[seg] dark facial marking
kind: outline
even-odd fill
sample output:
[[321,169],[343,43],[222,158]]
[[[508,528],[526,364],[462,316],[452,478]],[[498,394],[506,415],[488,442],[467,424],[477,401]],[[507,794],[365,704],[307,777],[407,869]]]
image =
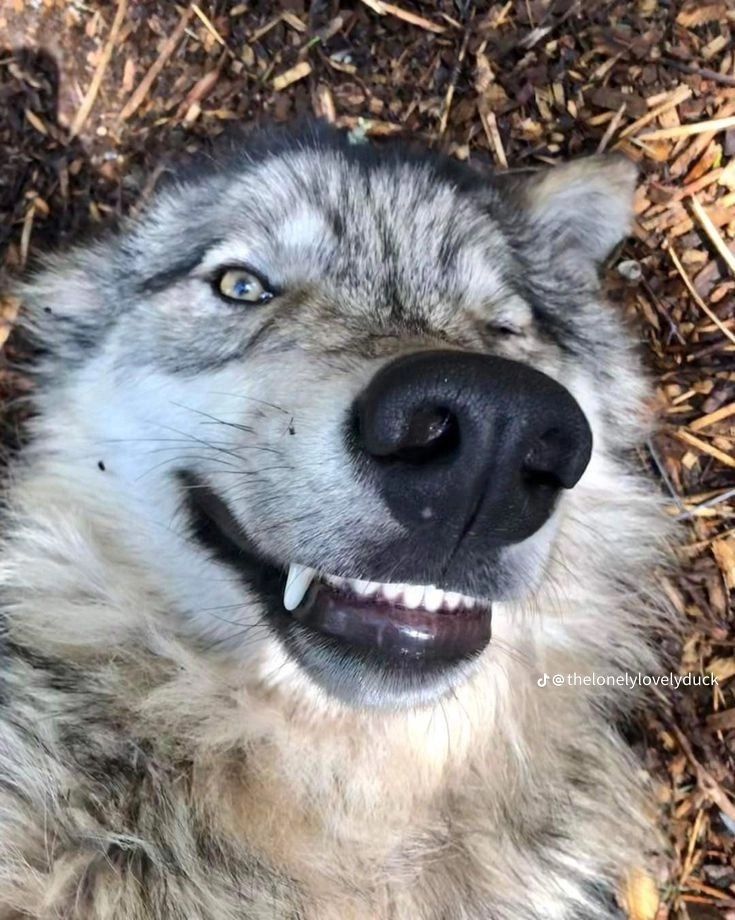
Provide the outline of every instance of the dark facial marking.
[[192,272],[202,261],[207,252],[221,241],[212,239],[200,245],[196,250],[185,255],[166,268],[139,281],[136,286],[138,293],[143,294],[155,294],[188,277]]

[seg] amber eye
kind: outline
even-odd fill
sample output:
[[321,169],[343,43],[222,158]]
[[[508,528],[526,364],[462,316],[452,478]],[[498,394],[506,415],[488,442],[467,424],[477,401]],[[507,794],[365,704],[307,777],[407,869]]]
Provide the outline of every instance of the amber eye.
[[249,270],[241,268],[229,268],[222,271],[215,280],[216,290],[224,297],[230,300],[254,304],[261,304],[273,298],[274,294],[259,277]]

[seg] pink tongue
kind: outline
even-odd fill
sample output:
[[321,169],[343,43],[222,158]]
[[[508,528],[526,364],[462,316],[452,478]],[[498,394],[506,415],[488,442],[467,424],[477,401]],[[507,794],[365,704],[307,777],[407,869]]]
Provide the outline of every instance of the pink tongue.
[[477,607],[469,610],[430,612],[424,609],[410,609],[394,605],[382,598],[363,598],[343,593],[323,583],[313,583],[303,603],[291,614],[296,620],[320,634],[341,640],[354,647],[374,651],[385,658],[404,661],[439,660],[450,661],[474,656],[483,650],[491,638],[491,610]]

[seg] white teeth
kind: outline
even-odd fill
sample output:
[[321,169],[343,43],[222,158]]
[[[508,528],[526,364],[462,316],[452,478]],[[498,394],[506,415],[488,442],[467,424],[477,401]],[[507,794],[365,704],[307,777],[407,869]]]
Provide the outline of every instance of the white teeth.
[[315,570],[298,564],[292,563],[289,567],[283,601],[285,609],[291,611],[298,607],[316,574]]
[[384,597],[389,601],[396,601],[400,595],[404,593],[405,586],[401,584],[390,583],[382,585],[381,592]]
[[424,605],[425,609],[431,612],[435,612],[441,607],[445,597],[445,593],[434,586],[429,586],[425,589],[424,598]]
[[456,610],[460,605],[462,598],[460,594],[452,592],[445,592],[444,597],[444,602],[447,608],[451,611]]
[[377,583],[359,579],[354,579],[350,581],[350,585],[353,591],[359,595],[367,596],[375,592],[378,587]]
[[[446,592],[433,585],[426,586],[395,583],[381,583],[359,579],[347,579],[342,577],[324,574],[320,576],[323,581],[337,588],[347,589],[354,594],[364,597],[375,595],[391,603],[397,602],[410,609],[422,608],[429,612],[435,612],[441,609],[452,611],[462,608],[468,610],[474,608],[478,602],[472,597],[454,592]],[[293,562],[289,567],[284,591],[283,604],[286,610],[294,611],[302,601],[311,583],[317,576],[316,570]]]
[[419,585],[406,585],[404,591],[404,603],[407,608],[415,609],[421,605],[424,595],[424,587]]

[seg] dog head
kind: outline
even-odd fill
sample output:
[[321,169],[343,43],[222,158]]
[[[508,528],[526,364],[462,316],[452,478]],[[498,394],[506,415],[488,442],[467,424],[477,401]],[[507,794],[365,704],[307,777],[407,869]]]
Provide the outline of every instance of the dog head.
[[88,495],[115,493],[131,522],[121,529],[170,591],[182,628],[205,648],[243,656],[262,681],[280,667],[352,705],[397,705],[435,698],[465,679],[493,647],[498,612],[540,601],[564,568],[585,578],[579,509],[595,522],[595,489],[615,487],[618,457],[640,437],[640,377],[625,328],[600,297],[598,266],[629,229],[635,169],[624,159],[596,157],[520,177],[491,178],[439,156],[359,143],[338,134],[315,129],[254,144],[226,161],[169,185],[138,218],[113,237],[53,260],[25,291],[48,354],[42,365],[42,408],[73,475],[98,477]]

